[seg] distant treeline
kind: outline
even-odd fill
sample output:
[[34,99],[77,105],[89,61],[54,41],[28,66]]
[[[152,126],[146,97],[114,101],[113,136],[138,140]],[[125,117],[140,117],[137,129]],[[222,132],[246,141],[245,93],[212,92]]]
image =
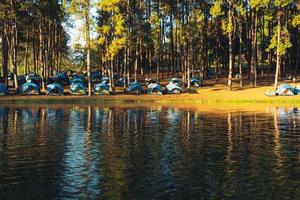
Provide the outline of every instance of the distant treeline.
[[[72,63],[79,66],[83,64],[88,73],[92,70],[100,70],[103,75],[111,77],[116,73],[126,76],[128,81],[132,79],[137,80],[138,74],[156,73],[158,79],[161,74],[170,75],[181,72],[183,81],[189,83],[189,79],[193,76],[204,78],[214,70],[216,77],[228,75],[228,85],[230,90],[232,85],[232,77],[238,73],[241,88],[246,77],[255,88],[257,77],[263,74],[275,74],[275,87],[279,77],[297,77],[299,65],[300,31],[300,3],[296,0],[74,0],[70,1],[62,0],[37,1],[31,0],[1,0],[0,5],[0,29],[2,52],[2,73],[5,80],[10,66],[13,70],[17,81],[17,71],[24,73],[31,71],[39,73],[46,79],[56,71],[67,69],[62,63]],[[75,51],[71,51],[67,45],[69,37],[63,24],[72,23],[70,16],[77,17],[84,22],[81,28],[85,46],[78,44]],[[97,38],[91,37],[93,31],[97,34]],[[111,90],[115,89],[112,81]]]

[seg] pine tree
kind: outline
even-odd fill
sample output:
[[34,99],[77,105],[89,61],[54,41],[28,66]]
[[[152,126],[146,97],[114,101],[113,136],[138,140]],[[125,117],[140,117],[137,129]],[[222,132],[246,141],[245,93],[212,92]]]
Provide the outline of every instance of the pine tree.
[[70,9],[71,13],[75,15],[78,19],[83,19],[83,25],[82,30],[84,37],[85,43],[86,57],[86,61],[88,80],[88,93],[90,97],[92,94],[91,74],[91,64],[90,66],[91,60],[91,53],[90,55],[92,43],[91,38],[91,30],[93,26],[93,22],[91,14],[91,10],[93,5],[91,0],[73,0],[72,2],[71,0],[71,5]]

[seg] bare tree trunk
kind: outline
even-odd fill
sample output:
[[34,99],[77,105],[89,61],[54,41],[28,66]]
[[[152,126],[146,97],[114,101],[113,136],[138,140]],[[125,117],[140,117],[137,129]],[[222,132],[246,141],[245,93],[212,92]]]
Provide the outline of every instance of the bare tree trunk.
[[251,57],[251,76],[250,81],[254,88],[255,87],[256,87],[257,65],[257,29],[258,17],[258,13],[256,12],[254,12],[254,22],[252,30],[253,31],[252,34],[253,38],[252,42]]
[[24,67],[25,69],[24,70],[26,75],[29,71],[28,66],[28,59],[29,49],[28,51],[29,47],[29,30],[27,29],[29,29],[27,26],[26,35],[26,40],[25,55],[25,67]]
[[277,35],[277,42],[276,59],[276,66],[275,81],[275,85],[274,83],[275,90],[277,89],[278,85],[279,74],[280,68],[280,55],[279,46],[281,38],[281,18],[280,14],[281,14],[279,11],[277,19],[278,20]]
[[11,58],[13,66],[14,82],[15,88],[17,91],[18,85],[18,79],[17,62],[17,54],[18,38],[17,21],[15,3],[15,1],[11,0],[10,3],[11,3],[11,7],[12,11],[14,14],[15,15],[13,19],[12,20],[12,30],[11,47],[12,49],[11,54]]
[[7,37],[4,30],[3,30],[1,34],[2,38],[2,69],[3,79],[4,83],[8,84],[8,61],[9,57],[8,53],[9,49],[8,49],[9,47],[8,46]]
[[[232,77],[233,61],[233,57],[232,46],[233,34],[231,30],[229,32],[229,38],[228,36],[229,40],[229,64],[228,81],[228,90],[231,91],[232,87]],[[228,19],[232,24],[232,6],[233,2],[231,0],[230,2],[228,15]]]
[[242,24],[240,21],[239,30],[240,28],[239,32],[240,36],[239,34],[239,62],[238,60],[239,64],[239,74],[240,84],[240,88],[244,87],[243,86],[243,72],[242,67],[243,69],[242,56],[242,41],[243,43],[242,38]]
[[85,11],[85,15],[86,35],[86,50],[87,55],[86,62],[87,66],[88,84],[88,95],[91,96],[92,96],[92,90],[91,77],[91,73],[90,56],[90,27],[89,10],[90,8],[89,1]]
[[137,40],[135,52],[135,58],[134,73],[134,81],[137,82],[137,74],[138,66],[139,52],[138,47],[139,49],[139,37]]
[[296,56],[296,64],[294,73],[294,77],[296,80],[298,72],[298,71],[300,60],[299,56],[300,58],[299,52],[300,54],[300,31],[298,27],[297,34],[297,45],[296,49],[297,47]]

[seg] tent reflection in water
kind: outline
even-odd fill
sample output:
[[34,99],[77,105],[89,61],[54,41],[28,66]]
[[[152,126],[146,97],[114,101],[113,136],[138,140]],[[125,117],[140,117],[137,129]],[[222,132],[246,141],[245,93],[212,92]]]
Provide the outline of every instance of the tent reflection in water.
[[46,92],[47,95],[59,95],[57,96],[63,95],[64,91],[64,89],[60,84],[56,83],[52,83],[52,84],[47,85]]
[[0,96],[3,96],[8,94],[8,90],[7,86],[3,83],[0,83]]
[[36,84],[32,82],[27,82],[29,83],[24,83],[24,84],[20,86],[19,91],[20,94],[23,95],[39,95],[40,93],[40,89]]
[[296,87],[292,86],[288,84],[281,84],[283,85],[279,85],[275,91],[270,90],[266,92],[266,95],[269,96],[291,96],[298,95],[300,92],[300,90]]

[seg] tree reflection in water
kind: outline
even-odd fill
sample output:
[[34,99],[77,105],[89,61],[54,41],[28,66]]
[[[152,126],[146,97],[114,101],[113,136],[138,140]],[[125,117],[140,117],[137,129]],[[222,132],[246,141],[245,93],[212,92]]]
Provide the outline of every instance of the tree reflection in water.
[[282,199],[296,199],[299,195],[299,182],[300,134],[299,125],[300,115],[297,108],[272,108],[265,112],[245,112],[241,111],[215,112],[159,106],[145,107],[128,107],[124,106],[106,107],[87,105],[89,106],[57,107],[0,107],[0,199],[28,197],[39,197],[44,199],[63,198],[137,199]]

